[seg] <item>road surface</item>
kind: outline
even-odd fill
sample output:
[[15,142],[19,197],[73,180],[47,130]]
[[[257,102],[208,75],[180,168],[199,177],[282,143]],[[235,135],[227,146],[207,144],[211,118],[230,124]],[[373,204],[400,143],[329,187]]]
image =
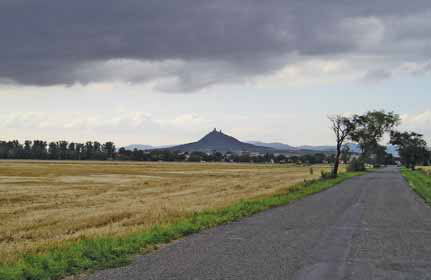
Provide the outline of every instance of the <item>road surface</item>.
[[431,209],[415,194],[411,191],[397,168],[391,167],[347,181],[335,187],[286,206],[269,210],[238,222],[214,228],[173,243],[154,253],[136,258],[132,265],[122,268],[101,271],[89,277],[89,280],[114,279],[118,280],[165,279],[275,279],[309,280],[318,279],[330,280],[345,279],[418,279],[422,280],[431,279]]

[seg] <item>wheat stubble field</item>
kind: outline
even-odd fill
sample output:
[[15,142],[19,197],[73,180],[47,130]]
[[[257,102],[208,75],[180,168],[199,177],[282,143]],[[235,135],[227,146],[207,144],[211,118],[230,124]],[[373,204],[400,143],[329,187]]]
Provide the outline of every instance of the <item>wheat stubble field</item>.
[[122,235],[149,228],[157,224],[167,224],[200,210],[222,208],[242,199],[249,199],[268,196],[285,191],[294,184],[304,180],[320,177],[320,170],[330,170],[328,165],[313,166],[314,174],[310,174],[310,166],[203,163],[157,163],[109,162],[0,161],[0,263],[7,263],[15,261],[23,254],[43,252],[50,248],[61,246],[80,239],[111,235]]

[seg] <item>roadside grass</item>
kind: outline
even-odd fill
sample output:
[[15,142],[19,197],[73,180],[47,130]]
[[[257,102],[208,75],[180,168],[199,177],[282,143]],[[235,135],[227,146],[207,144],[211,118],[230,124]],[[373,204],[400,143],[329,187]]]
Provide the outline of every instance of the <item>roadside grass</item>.
[[238,220],[267,209],[287,204],[305,197],[309,195],[323,191],[355,176],[366,174],[363,172],[341,173],[337,179],[323,179],[305,180],[271,196],[254,199],[242,200],[224,208],[212,210],[206,210],[194,213],[188,217],[180,219],[176,222],[159,226],[155,226],[150,229],[120,237],[103,237],[92,239],[85,239],[64,247],[54,248],[40,254],[25,255],[18,261],[0,267],[0,280],[19,280],[23,279],[34,280],[43,280],[60,279],[69,275],[74,275],[86,271],[121,266],[129,263],[133,255],[150,251],[160,245],[209,228]]
[[412,189],[422,198],[424,199],[427,204],[431,205],[431,173],[427,170],[420,168],[414,171],[411,170],[406,168],[402,168],[402,173],[403,175],[407,180]]

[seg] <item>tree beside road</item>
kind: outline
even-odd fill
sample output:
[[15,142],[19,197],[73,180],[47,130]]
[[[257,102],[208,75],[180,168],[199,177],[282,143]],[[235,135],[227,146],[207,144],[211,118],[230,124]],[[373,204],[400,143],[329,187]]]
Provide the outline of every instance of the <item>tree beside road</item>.
[[355,164],[368,162],[376,166],[385,162],[387,157],[384,147],[379,144],[386,133],[390,133],[394,127],[398,126],[400,122],[400,118],[399,115],[393,112],[389,112],[374,110],[376,111],[370,111],[362,115],[353,115],[352,117],[348,117],[340,115],[334,117],[330,117],[331,127],[336,137],[336,144],[337,148],[334,166],[333,167],[332,176],[336,177],[338,173],[338,169],[340,162],[341,150],[345,142],[349,140],[358,144],[361,149],[361,154],[359,159],[355,160]]

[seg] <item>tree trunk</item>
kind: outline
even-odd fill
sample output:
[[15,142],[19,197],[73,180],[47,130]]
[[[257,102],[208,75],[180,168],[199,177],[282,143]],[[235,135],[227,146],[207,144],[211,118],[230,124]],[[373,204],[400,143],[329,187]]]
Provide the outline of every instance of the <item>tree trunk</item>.
[[332,177],[336,178],[338,174],[339,164],[341,152],[341,145],[337,144],[337,147],[335,160],[333,169],[332,173]]

